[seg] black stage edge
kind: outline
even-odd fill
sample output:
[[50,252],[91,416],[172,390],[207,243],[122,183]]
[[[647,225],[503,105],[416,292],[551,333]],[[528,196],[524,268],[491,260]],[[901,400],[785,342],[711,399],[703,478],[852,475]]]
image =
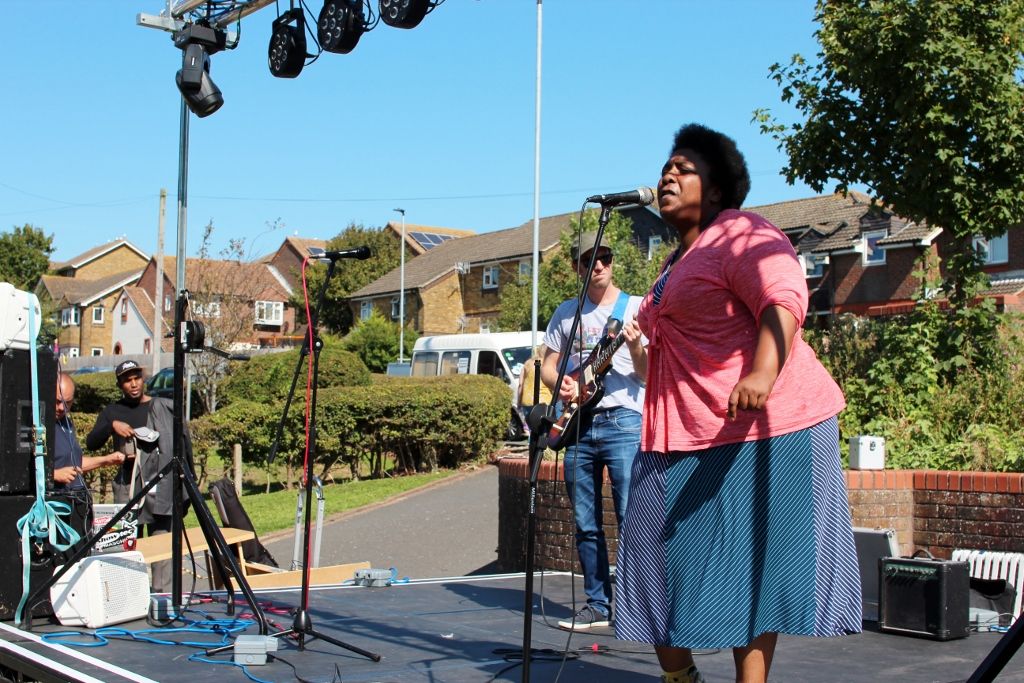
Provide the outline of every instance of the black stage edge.
[[[276,654],[284,661],[249,667],[254,678],[273,683],[295,683],[296,674],[307,681],[357,683],[477,683],[521,680],[521,665],[504,657],[522,655],[523,574],[498,575],[413,581],[377,588],[348,586],[312,588],[311,614],[319,630],[381,653],[382,661],[376,663],[313,638],[300,653],[295,639],[281,638]],[[862,634],[829,640],[780,636],[771,681],[850,683],[897,681],[904,683],[944,683],[968,679],[1002,637],[1002,633],[984,633],[946,642],[880,633],[870,621]],[[76,648],[41,640],[49,633],[68,630],[82,635],[89,630],[42,623],[37,619],[31,632],[20,631],[10,622],[0,622],[0,664],[41,681],[200,683],[243,683],[251,680],[235,667],[188,661],[200,648],[115,640],[102,647]],[[657,682],[660,671],[650,646],[616,640],[610,628],[572,635],[571,646],[576,657],[566,662],[558,680],[562,683]],[[567,573],[537,573],[534,578],[532,679],[536,681],[555,681],[569,634],[554,627],[555,621],[570,616],[571,578]],[[286,627],[293,618],[278,609],[299,607],[301,589],[257,592],[269,621]],[[734,680],[732,656],[728,650],[697,655],[697,662],[709,683],[726,683]],[[1011,661],[998,677],[999,683],[1024,683],[1024,668]],[[216,602],[196,606],[214,618],[225,619],[224,604]],[[201,636],[156,630],[155,637],[170,640],[198,640]],[[115,626],[129,630],[149,629],[144,620]],[[227,663],[233,658],[230,650],[212,659]],[[581,581],[577,578],[576,595],[582,594]],[[257,634],[255,625],[244,634]]]

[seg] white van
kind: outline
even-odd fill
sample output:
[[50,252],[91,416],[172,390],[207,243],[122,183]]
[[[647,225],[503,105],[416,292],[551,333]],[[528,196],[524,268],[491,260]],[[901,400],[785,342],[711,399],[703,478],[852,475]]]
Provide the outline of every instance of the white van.
[[501,378],[510,388],[512,399],[508,439],[521,439],[525,431],[521,416],[516,408],[516,399],[519,374],[531,355],[532,332],[526,331],[479,334],[461,334],[420,337],[415,343],[412,356],[412,377],[422,377],[461,374],[475,374],[490,375]]

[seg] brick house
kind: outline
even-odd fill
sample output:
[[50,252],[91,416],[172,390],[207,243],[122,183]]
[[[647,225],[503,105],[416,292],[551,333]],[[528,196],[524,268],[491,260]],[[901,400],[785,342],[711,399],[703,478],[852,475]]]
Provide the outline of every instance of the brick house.
[[149,256],[125,239],[118,239],[93,248],[67,261],[53,264],[51,274],[43,275],[36,287],[35,293],[47,307],[51,307],[58,328],[57,343],[64,359],[82,356],[103,356],[113,353],[112,322],[115,306],[120,290],[137,282]]
[[[407,259],[405,267],[405,315],[407,323],[422,335],[483,332],[493,331],[500,309],[502,286],[529,273],[532,266],[533,221],[515,228],[445,240],[412,259]],[[374,311],[397,322],[399,316],[400,268],[396,268],[375,281],[354,292],[348,299],[355,319],[366,319]],[[637,243],[647,248],[668,239],[671,231],[654,211],[642,207],[624,207],[619,211],[633,222]],[[540,259],[558,247],[560,234],[568,228],[576,212],[541,218],[539,229]],[[407,236],[411,227],[406,224]]]
[[[874,316],[907,312],[918,300],[935,294],[925,291],[926,278],[921,278],[922,256],[929,253],[940,272],[933,265],[928,277],[936,279],[943,274],[941,260],[954,246],[948,236],[939,228],[907,221],[884,209],[873,205],[866,195],[852,191],[848,196],[837,194],[744,208],[766,217],[789,236],[804,265],[810,296],[809,317],[846,313]],[[1009,230],[1002,236],[984,243],[976,238],[975,243],[985,248],[989,264],[984,268],[992,279],[992,286],[986,294],[995,297],[999,306],[1006,310],[1022,310],[1020,296],[1024,288],[1024,234],[1019,230]]]
[[[205,322],[208,328],[207,343],[215,342],[210,333],[215,329],[225,330],[229,338],[227,350],[240,350],[294,344],[295,310],[288,304],[292,287],[278,270],[268,263],[190,258],[186,262],[186,288],[190,294],[190,314],[194,319]],[[163,311],[166,318],[173,318],[175,300],[178,294],[176,282],[176,257],[166,256],[163,265]],[[139,278],[138,286],[154,305],[157,276],[156,259],[151,259]]]
[[304,238],[296,236],[288,236],[283,241],[280,247],[273,253],[259,259],[260,263],[265,263],[274,268],[279,275],[287,282],[291,291],[301,287],[301,271],[302,263],[309,254],[310,247],[325,249],[327,244],[326,240],[314,238]]

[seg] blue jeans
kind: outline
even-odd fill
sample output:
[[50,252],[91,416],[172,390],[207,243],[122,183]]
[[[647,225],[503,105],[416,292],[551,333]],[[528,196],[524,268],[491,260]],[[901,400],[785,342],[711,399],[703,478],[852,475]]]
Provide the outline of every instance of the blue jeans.
[[641,416],[638,412],[620,407],[594,413],[589,426],[581,424],[582,432],[578,443],[573,443],[566,449],[563,467],[567,491],[574,508],[577,550],[584,580],[584,588],[589,606],[609,616],[612,588],[606,539],[603,527],[602,493],[604,468],[609,472],[616,518],[620,525],[626,508],[632,463],[639,449]]

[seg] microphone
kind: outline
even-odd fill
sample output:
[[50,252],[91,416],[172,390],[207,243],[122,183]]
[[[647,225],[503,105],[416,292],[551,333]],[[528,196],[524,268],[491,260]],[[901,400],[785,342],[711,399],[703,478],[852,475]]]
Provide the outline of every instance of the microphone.
[[362,246],[348,249],[330,251],[326,251],[318,247],[310,247],[308,250],[311,257],[317,259],[335,260],[349,258],[364,260],[370,258],[371,254],[371,249],[367,246]]
[[630,204],[637,204],[643,206],[651,204],[654,200],[656,195],[653,189],[649,187],[641,187],[632,191],[598,195],[594,195],[587,198],[585,202],[592,203],[599,203],[605,206],[610,206]]

